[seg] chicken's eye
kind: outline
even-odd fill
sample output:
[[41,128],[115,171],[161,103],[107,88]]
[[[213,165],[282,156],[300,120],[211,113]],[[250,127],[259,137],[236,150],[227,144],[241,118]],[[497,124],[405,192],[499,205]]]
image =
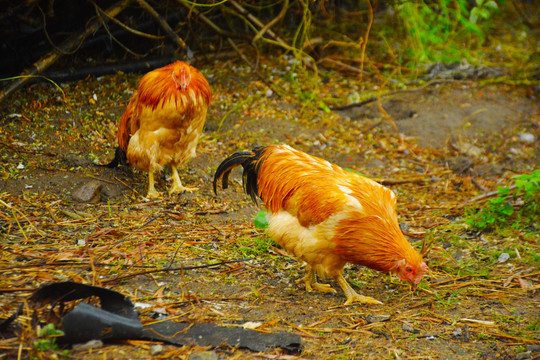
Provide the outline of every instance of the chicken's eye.
[[412,273],[412,268],[408,266],[406,267],[406,271],[410,273],[411,271]]

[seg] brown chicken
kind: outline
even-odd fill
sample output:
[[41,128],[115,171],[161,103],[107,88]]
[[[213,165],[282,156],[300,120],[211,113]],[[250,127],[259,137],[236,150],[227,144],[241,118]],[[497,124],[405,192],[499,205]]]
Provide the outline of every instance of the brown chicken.
[[368,267],[379,271],[396,273],[399,278],[410,283],[414,288],[421,280],[428,268],[422,257],[410,244],[401,232],[396,214],[396,197],[391,190],[367,178],[345,170],[338,166],[285,145],[274,145],[265,147],[258,147],[249,152],[238,152],[223,161],[216,171],[213,183],[215,193],[220,178],[224,189],[228,187],[228,180],[231,170],[240,165],[244,167],[243,182],[245,191],[256,202],[257,195],[263,200],[267,210],[268,234],[282,247],[307,263],[306,274],[303,280],[307,291],[315,290],[326,292],[335,291],[330,285],[317,282],[317,276],[334,278],[343,290],[347,299],[345,304],[356,302],[372,304],[381,303],[373,298],[357,294],[343,276],[343,269],[346,263],[352,263]]
[[196,155],[196,146],[203,129],[209,104],[211,100],[211,92],[208,82],[199,70],[181,61],[178,61],[147,73],[141,80],[136,92],[132,97],[126,110],[120,120],[118,128],[118,143],[120,149],[110,167],[117,165],[122,156],[122,151],[130,165],[144,172],[148,172],[149,180],[147,198],[158,198],[161,194],[155,190],[154,179],[154,172],[162,170],[164,166],[169,165],[171,169],[173,183],[169,191],[171,193],[197,190],[197,188],[183,187],[177,169],[186,165],[188,161]]

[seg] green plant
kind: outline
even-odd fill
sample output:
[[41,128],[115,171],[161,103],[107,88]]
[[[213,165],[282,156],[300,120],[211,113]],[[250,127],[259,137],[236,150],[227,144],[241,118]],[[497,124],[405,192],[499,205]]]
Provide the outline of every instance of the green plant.
[[237,244],[237,250],[242,256],[247,257],[258,257],[268,252],[269,248],[275,244],[271,238],[264,236],[252,238],[247,236],[245,236],[238,239]]
[[[65,334],[60,330],[56,329],[55,324],[48,324],[39,330],[38,335],[39,339],[33,342],[34,349],[40,352],[58,352],[59,350],[58,346],[56,343],[56,337],[62,336]],[[66,349],[63,353],[64,355],[68,353]]]
[[436,299],[435,304],[440,307],[444,309],[454,308],[455,307],[460,305],[458,298],[460,291],[445,292],[444,294],[440,293],[436,291],[434,294]]
[[406,45],[401,57],[413,67],[422,64],[436,62],[457,62],[469,57],[470,46],[475,40],[480,44],[484,39],[484,32],[479,23],[478,19],[488,20],[492,12],[498,8],[494,0],[478,0],[476,6],[469,11],[467,0],[441,0],[434,2],[429,2],[422,0],[400,0],[396,6],[397,14],[404,30]]
[[476,0],[476,6],[472,8],[470,13],[469,20],[472,24],[476,24],[479,18],[486,20],[490,17],[492,12],[498,10],[497,3],[493,0]]
[[471,207],[466,210],[466,223],[473,228],[480,230],[492,227],[500,227],[511,226],[514,228],[520,228],[532,224],[537,221],[540,210],[540,170],[536,170],[529,174],[524,174],[512,177],[515,182],[514,186],[502,187],[498,187],[498,196],[487,201],[484,207],[479,209]]
[[267,212],[265,209],[263,209],[255,216],[254,220],[254,224],[256,228],[261,229],[265,229],[268,227]]

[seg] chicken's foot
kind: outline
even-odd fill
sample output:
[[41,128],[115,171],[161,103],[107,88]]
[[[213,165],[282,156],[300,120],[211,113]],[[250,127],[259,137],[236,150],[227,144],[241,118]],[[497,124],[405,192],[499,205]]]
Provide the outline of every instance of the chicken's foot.
[[340,274],[335,277],[335,279],[341,287],[346,295],[347,299],[344,305],[350,305],[356,302],[360,303],[371,304],[382,304],[381,302],[371,297],[360,295],[351,287],[344,277]]
[[336,291],[328,284],[322,284],[317,282],[316,276],[315,272],[311,266],[307,265],[306,268],[306,275],[302,278],[297,281],[297,285],[303,282],[305,283],[306,291],[310,292],[314,290],[326,293],[331,293]]
[[148,175],[148,181],[149,179],[148,188],[148,192],[146,197],[149,199],[157,199],[161,197],[161,193],[160,193],[155,190],[155,185],[154,174],[153,172],[149,172]]
[[176,193],[191,192],[199,190],[198,188],[194,188],[184,187],[181,182],[176,166],[172,165],[171,166],[173,183],[169,191],[169,195],[170,194]]

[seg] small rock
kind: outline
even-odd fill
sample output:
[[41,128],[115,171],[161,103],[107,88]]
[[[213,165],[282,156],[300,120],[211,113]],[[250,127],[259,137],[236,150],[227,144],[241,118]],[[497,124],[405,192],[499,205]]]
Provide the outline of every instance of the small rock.
[[407,224],[403,223],[399,223],[399,226],[402,232],[404,233],[408,233],[410,231],[410,227]]
[[68,166],[75,167],[84,166],[89,164],[89,161],[86,159],[78,156],[74,154],[67,154],[63,156],[63,160]]
[[468,173],[475,165],[473,160],[469,158],[461,156],[458,157],[450,158],[447,161],[449,167],[452,171],[454,173],[458,175],[463,175]]
[[529,351],[516,355],[516,360],[519,360],[532,359],[532,353]]
[[150,308],[154,305],[148,303],[136,302],[135,301],[134,308],[137,309],[145,309]]
[[73,192],[72,197],[77,201],[85,203],[95,203],[100,201],[102,184],[98,180],[93,180],[84,184]]
[[510,257],[508,253],[501,253],[499,257],[498,258],[498,262],[506,262],[509,258]]
[[192,354],[190,354],[188,359],[191,360],[218,360],[218,354],[212,351],[202,351],[200,352],[196,352]]
[[151,346],[149,352],[151,356],[155,356],[163,352],[164,350],[164,349],[163,345],[159,344],[156,344]]
[[366,321],[368,324],[372,323],[388,321],[392,318],[391,317],[390,315],[369,315],[366,317]]
[[262,324],[262,322],[254,322],[250,321],[245,323],[241,326],[245,329],[255,329],[261,326]]
[[534,345],[527,345],[525,346],[528,351],[535,352],[540,352],[540,345],[536,345],[532,344]]
[[463,333],[461,327],[459,327],[455,329],[452,333],[452,335],[456,337],[460,337],[462,334]]
[[518,135],[519,140],[524,141],[522,142],[533,143],[536,141],[536,137],[532,134],[528,133],[523,133]]
[[483,154],[484,150],[472,144],[467,143],[463,143],[461,147],[461,152],[472,157],[477,158],[481,156]]
[[273,92],[270,88],[268,91],[267,89],[265,96],[266,94],[266,97],[270,98],[273,94]]
[[403,323],[402,325],[402,329],[405,331],[410,332],[415,334],[419,333],[419,330],[415,329],[410,325],[406,323]]
[[87,342],[80,344],[74,344],[71,348],[75,351],[87,351],[91,349],[94,349],[99,348],[103,346],[103,342],[100,340],[91,340]]

